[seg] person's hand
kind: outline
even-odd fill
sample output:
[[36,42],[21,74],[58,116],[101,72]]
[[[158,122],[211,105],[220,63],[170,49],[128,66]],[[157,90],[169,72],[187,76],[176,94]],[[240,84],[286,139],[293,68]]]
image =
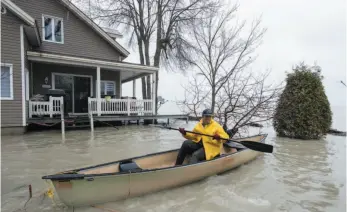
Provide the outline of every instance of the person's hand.
[[179,132],[183,135],[187,134],[186,133],[185,129],[183,128],[179,128]]
[[213,139],[218,140],[220,140],[220,136],[216,133],[213,137]]

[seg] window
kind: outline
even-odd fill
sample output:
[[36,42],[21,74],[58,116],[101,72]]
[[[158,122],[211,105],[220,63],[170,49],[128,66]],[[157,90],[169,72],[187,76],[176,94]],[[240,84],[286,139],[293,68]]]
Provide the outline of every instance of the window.
[[55,17],[44,15],[43,16],[43,37],[44,41],[54,42],[59,43],[63,43],[63,20],[64,19]]
[[1,64],[1,100],[13,100],[13,79],[12,72],[13,74],[12,68],[13,70],[12,64]]
[[100,81],[100,87],[101,95],[115,95],[115,82],[113,81]]

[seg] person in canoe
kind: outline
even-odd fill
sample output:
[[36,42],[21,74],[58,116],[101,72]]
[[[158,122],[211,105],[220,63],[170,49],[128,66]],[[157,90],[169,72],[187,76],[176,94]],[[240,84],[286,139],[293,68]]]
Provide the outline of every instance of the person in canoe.
[[191,164],[196,163],[200,161],[206,160],[210,160],[220,155],[221,148],[223,143],[227,141],[219,138],[224,138],[229,139],[229,135],[225,131],[221,125],[213,119],[213,115],[211,109],[205,109],[202,114],[202,119],[196,125],[193,130],[193,132],[196,132],[209,135],[213,135],[213,137],[203,136],[191,133],[186,132],[184,128],[178,128],[183,137],[187,139],[183,143],[179,151],[176,161],[175,165],[181,165],[183,162],[187,154],[191,154],[192,155],[191,159],[189,163]]

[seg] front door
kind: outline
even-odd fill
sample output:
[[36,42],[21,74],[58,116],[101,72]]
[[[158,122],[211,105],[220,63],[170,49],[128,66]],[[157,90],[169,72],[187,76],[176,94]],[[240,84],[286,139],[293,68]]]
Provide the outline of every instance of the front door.
[[67,112],[72,113],[88,113],[88,99],[91,95],[91,76],[78,76],[66,74],[58,74],[54,73],[53,76],[54,80],[53,89],[63,89],[66,94],[65,101]]
[[64,107],[68,113],[72,113],[73,111],[73,76],[69,75],[54,75],[54,83],[52,87],[54,89],[61,89],[65,91],[66,97],[65,95]]
[[91,92],[91,81],[89,77],[85,77],[75,76],[74,79],[74,113],[88,113],[88,97],[92,96],[91,95],[90,90]]

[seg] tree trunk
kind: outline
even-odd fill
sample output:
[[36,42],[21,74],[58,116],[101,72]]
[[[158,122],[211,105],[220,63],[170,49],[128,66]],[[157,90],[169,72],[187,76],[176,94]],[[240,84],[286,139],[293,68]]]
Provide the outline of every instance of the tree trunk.
[[[148,40],[144,40],[145,51],[145,55],[146,65],[149,66],[150,66],[150,62],[149,49],[149,42]],[[146,97],[147,95],[147,99],[151,99],[151,90],[152,92],[151,87],[151,83],[150,76],[149,74],[146,78],[147,92]]]
[[145,52],[145,56],[146,64],[148,66],[150,66],[150,62],[149,49],[149,42],[150,41],[146,40],[144,42],[145,50],[144,48]]
[[227,128],[228,116],[227,118],[226,108],[224,111],[224,115],[223,113],[224,117],[223,127],[226,131],[228,127]]
[[212,89],[212,95],[211,108],[213,114],[214,112],[215,107],[215,103],[216,95],[215,87],[213,84]]
[[151,84],[150,75],[147,75],[146,77],[147,91],[147,99],[151,99]]
[[[154,65],[155,67],[159,67],[160,59],[160,50],[161,52],[160,47],[158,50],[158,46],[157,48],[154,59]],[[152,79],[155,80],[156,80],[155,89],[155,99],[157,99],[158,93],[159,76],[159,70],[156,74],[156,79]],[[157,115],[158,103],[158,101],[156,101],[155,104],[155,115]]]
[[[161,43],[162,23],[162,8],[161,1],[158,1],[157,8],[157,32],[156,45],[156,49],[154,57],[154,66],[159,68],[160,64],[161,47]],[[156,79],[155,94],[155,99],[157,99],[158,92],[159,76],[159,70],[156,75]],[[155,115],[157,115],[158,101],[155,101]]]
[[[156,79],[153,80],[156,80],[155,89],[155,99],[157,100],[158,92],[159,76],[159,70],[156,74]],[[154,60],[154,65],[155,67],[159,67],[160,59],[157,59],[157,61],[155,58],[155,62]],[[156,101],[155,102],[155,115],[157,115],[158,105],[158,101]],[[156,58],[156,55],[158,58],[160,58],[160,51],[159,49],[158,57],[157,55],[157,53],[156,53],[155,57]]]
[[[149,48],[149,40],[144,39],[144,43],[145,49],[144,48],[146,64],[148,66],[150,66]],[[147,75],[146,78],[147,94],[147,99],[151,99],[151,84],[150,75]],[[146,124],[154,124],[152,119],[145,119],[144,122]],[[152,109],[152,104],[151,107]]]
[[143,99],[147,99],[146,84],[146,78],[144,77],[141,78],[142,86],[142,97]]
[[[140,39],[138,39],[138,43],[139,53],[140,61],[141,65],[145,65],[145,63],[143,51],[143,47],[142,40]],[[146,84],[146,78],[144,77],[141,78],[142,86],[142,97],[143,99],[147,99]]]

